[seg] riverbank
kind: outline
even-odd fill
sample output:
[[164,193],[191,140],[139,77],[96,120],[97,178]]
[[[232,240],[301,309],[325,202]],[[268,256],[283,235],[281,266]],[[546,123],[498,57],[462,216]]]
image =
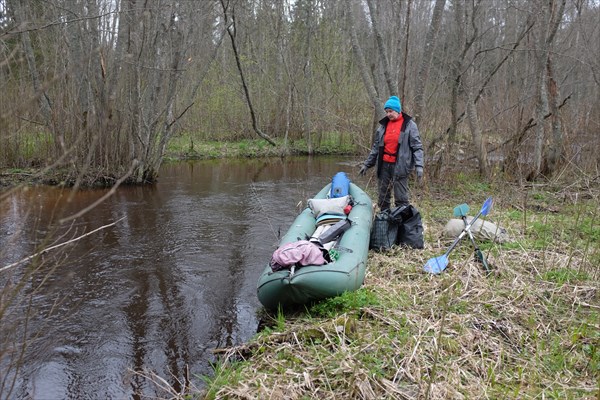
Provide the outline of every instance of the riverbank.
[[[272,146],[265,141],[260,139],[242,140],[233,142],[200,140],[189,135],[181,135],[170,140],[165,154],[163,163],[224,158],[258,158],[309,155],[305,140],[298,140],[287,144],[281,143],[277,146]],[[0,168],[0,188],[6,188],[21,185],[32,185],[73,186],[77,181],[80,187],[109,187],[119,180],[120,176],[113,176],[101,170],[89,169],[83,174],[63,168],[56,168],[48,169],[35,166],[24,168]],[[311,155],[319,156],[330,155],[350,155],[357,154],[357,148],[354,144],[336,134],[329,135],[317,135],[313,144]]]
[[[318,304],[299,314],[264,314],[269,324],[251,341],[232,348],[215,350],[220,359],[205,391],[192,393],[195,398],[220,399],[277,398],[300,399],[420,399],[516,398],[593,399],[600,397],[598,375],[600,356],[597,349],[600,338],[600,299],[599,295],[600,235],[597,207],[600,191],[580,180],[565,188],[546,185],[514,187],[504,183],[497,186],[469,180],[439,187],[430,187],[417,194],[415,201],[423,214],[426,242],[425,250],[394,249],[385,254],[370,252],[366,284],[358,291]],[[449,269],[437,277],[424,273],[421,268],[429,258],[443,254],[452,240],[441,235],[455,205],[467,202],[476,212],[487,195],[493,195],[495,202],[488,219],[507,229],[512,241],[504,244],[480,243],[494,271],[489,276],[474,259],[472,246],[466,239],[451,253]]]
[[[289,155],[309,155],[308,146],[305,140],[297,140],[286,143],[277,139],[277,146],[273,146],[263,140],[257,139],[246,139],[233,142],[229,141],[220,141],[204,140],[200,141],[189,135],[181,135],[171,140],[166,151],[165,157],[166,161],[209,159],[216,158],[245,158],[278,157]],[[357,154],[357,145],[349,138],[336,133],[315,135],[312,144],[311,155],[350,155]]]

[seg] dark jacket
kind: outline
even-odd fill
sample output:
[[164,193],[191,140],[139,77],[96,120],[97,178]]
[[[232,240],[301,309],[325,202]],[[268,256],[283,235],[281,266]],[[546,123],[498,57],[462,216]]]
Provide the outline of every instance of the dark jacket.
[[[410,116],[402,112],[402,115],[404,119],[401,130],[394,174],[399,177],[403,177],[408,176],[415,167],[424,167],[424,156],[422,144],[417,126]],[[363,164],[369,168],[377,164],[377,176],[380,177],[381,167],[383,162],[384,136],[387,124],[389,120],[387,116],[379,121],[379,125],[375,133],[374,142],[370,153]]]

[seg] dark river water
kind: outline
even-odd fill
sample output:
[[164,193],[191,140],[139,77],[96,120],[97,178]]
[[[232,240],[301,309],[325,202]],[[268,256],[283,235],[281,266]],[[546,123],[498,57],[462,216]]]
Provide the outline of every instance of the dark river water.
[[260,305],[256,296],[257,279],[289,225],[308,199],[329,182],[336,172],[345,171],[351,179],[356,179],[356,160],[333,158],[294,158],[285,160],[222,160],[172,164],[162,167],[158,184],[150,186],[123,187],[101,204],[71,222],[58,224],[59,220],[79,212],[109,191],[103,190],[72,191],[50,187],[37,187],[19,191],[0,203],[0,269],[35,253],[43,243],[46,247],[67,242],[108,224],[116,223],[75,242],[48,252],[25,263],[0,270],[0,399],[125,399],[155,396],[161,393],[145,374],[157,374],[176,388],[192,383],[202,388],[201,375],[210,375],[214,349],[243,343],[258,331]]

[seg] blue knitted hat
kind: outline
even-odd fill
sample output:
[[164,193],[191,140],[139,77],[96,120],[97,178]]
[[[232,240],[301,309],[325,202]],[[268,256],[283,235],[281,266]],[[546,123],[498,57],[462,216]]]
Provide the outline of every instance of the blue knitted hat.
[[391,96],[386,102],[384,106],[384,109],[390,109],[394,110],[399,113],[401,112],[401,104],[399,98],[396,96]]

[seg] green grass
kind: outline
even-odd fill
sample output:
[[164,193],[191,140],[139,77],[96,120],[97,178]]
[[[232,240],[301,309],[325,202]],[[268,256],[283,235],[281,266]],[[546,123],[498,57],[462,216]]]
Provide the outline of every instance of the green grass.
[[374,306],[379,305],[380,301],[375,292],[364,288],[358,290],[353,292],[346,292],[339,296],[325,300],[311,307],[309,311],[310,315],[317,317],[330,317],[351,311],[360,309],[361,307]]
[[3,161],[19,170],[23,168],[38,167],[45,164],[52,154],[55,144],[55,140],[52,135],[40,129],[41,130],[21,131],[10,138],[5,138],[0,145],[3,149],[1,154],[3,158]]
[[[205,159],[226,157],[249,158],[279,156],[285,151],[283,139],[275,139],[276,146],[273,146],[265,140],[258,138],[242,139],[233,141],[223,140],[208,140],[201,133],[183,133],[172,138],[168,143],[165,160],[175,160],[183,158],[196,159]],[[355,154],[358,150],[351,140],[341,133],[332,132],[320,135],[320,141],[316,135],[312,142],[314,155],[332,155]],[[305,139],[289,140],[287,151],[291,154],[307,154],[307,145]]]
[[584,283],[590,279],[589,275],[585,272],[581,272],[567,268],[556,268],[558,269],[553,269],[546,272],[542,275],[542,279],[551,282],[561,285],[568,283],[572,284],[577,283]]
[[[236,362],[225,364],[217,362],[212,365],[215,374],[210,378],[204,377],[200,377],[206,384],[206,389],[203,390],[202,399],[209,400],[217,399],[217,391],[223,386],[233,384],[234,385],[243,380],[244,370],[250,362],[237,361]],[[188,397],[189,399],[200,398],[192,394]]]
[[456,185],[453,185],[453,194],[460,195],[465,195],[468,199],[472,193],[491,193],[491,183],[487,181],[480,180],[478,175],[476,171],[464,172],[462,171],[457,173],[456,178]]

